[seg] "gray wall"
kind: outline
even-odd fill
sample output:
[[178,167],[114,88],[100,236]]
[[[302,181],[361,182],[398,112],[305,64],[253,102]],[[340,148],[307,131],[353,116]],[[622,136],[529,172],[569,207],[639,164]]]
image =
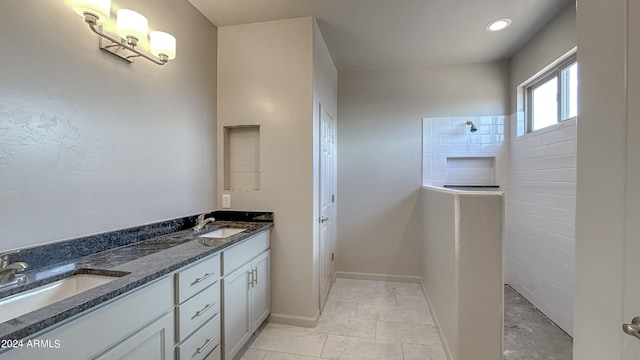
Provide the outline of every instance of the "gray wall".
[[517,111],[522,111],[522,104],[517,104],[517,99],[516,88],[524,82],[534,76],[544,68],[575,47],[577,40],[576,6],[575,2],[571,2],[568,6],[552,19],[551,19],[547,25],[531,39],[512,57],[510,65],[510,113],[514,113]]
[[96,37],[78,15],[62,1],[55,0],[0,1],[0,43],[2,50],[0,80],[0,250],[37,244],[203,212],[215,208],[216,159],[215,152],[217,29],[186,0],[127,1],[127,7],[147,15],[151,28],[171,32],[177,39],[177,59],[162,67],[141,59],[130,65],[98,50]]
[[419,276],[421,263],[419,194],[421,185],[422,117],[506,114],[508,107],[508,62],[453,65],[408,69],[372,70],[340,72],[338,76],[338,217],[338,245],[336,270],[342,272]]
[[575,359],[593,360],[606,359],[632,359],[638,355],[638,340],[621,332],[621,324],[629,322],[632,317],[638,315],[637,300],[629,297],[637,293],[637,269],[629,271],[637,262],[637,233],[628,230],[637,227],[637,182],[628,182],[635,177],[638,162],[637,133],[638,71],[637,40],[640,36],[640,15],[636,2],[621,0],[611,1],[581,0],[578,15],[578,39],[580,68],[578,136],[576,230],[575,333],[573,355]]
[[[218,189],[220,194],[229,193],[231,197],[231,209],[275,211],[275,226],[271,238],[272,266],[271,271],[272,321],[303,326],[313,326],[319,316],[317,266],[314,257],[317,234],[314,230],[314,166],[314,143],[315,133],[313,112],[314,58],[314,19],[309,17],[294,19],[220,27],[218,68],[219,72],[218,117],[219,144]],[[260,189],[256,191],[230,191],[223,188],[222,137],[223,126],[260,125]]]

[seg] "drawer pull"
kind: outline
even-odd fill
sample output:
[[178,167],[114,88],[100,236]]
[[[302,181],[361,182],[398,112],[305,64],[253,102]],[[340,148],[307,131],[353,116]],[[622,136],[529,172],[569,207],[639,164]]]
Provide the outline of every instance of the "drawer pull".
[[215,275],[215,272],[211,272],[213,273],[207,273],[200,278],[195,279],[190,285],[192,286],[197,284],[214,275]]
[[258,269],[256,266],[255,271],[254,286],[257,286],[258,284]]
[[214,305],[215,305],[215,301],[214,303],[208,304],[203,308],[195,313],[192,317],[191,320],[195,319],[195,318],[200,316],[208,310]]
[[206,342],[203,346],[196,349],[196,353],[194,353],[194,356],[203,352],[212,342],[216,340],[217,337],[213,337],[213,338],[206,340]]

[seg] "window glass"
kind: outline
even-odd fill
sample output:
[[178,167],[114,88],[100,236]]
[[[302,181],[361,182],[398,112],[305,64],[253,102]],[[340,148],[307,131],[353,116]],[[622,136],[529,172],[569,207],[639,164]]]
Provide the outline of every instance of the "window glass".
[[[575,118],[578,114],[578,66],[575,55],[574,55],[537,78],[533,80],[527,85],[523,85],[525,97],[525,119],[520,126],[525,128],[527,132],[536,131],[557,124],[562,121]],[[524,130],[517,132],[519,136],[524,134]]]
[[532,130],[538,130],[557,123],[558,109],[557,98],[558,100],[557,91],[558,87],[557,85],[558,81],[556,77],[554,77],[532,89],[531,93],[532,101],[532,110],[531,114],[532,120]]
[[572,65],[562,70],[562,76],[561,74],[563,88],[562,89],[563,102],[562,113],[562,120],[573,118],[577,116],[577,106],[578,98],[577,94],[578,90],[577,63],[573,63]]

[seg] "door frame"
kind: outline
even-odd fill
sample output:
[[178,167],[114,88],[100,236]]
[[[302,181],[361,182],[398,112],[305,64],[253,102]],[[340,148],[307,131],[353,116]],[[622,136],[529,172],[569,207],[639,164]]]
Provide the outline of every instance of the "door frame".
[[[323,177],[322,156],[322,138],[324,134],[323,129],[323,110],[331,119],[333,124],[332,137],[332,152],[333,156],[332,169],[332,173],[333,177],[328,180],[332,182],[333,198],[332,213],[333,215],[328,228],[330,238],[331,237],[329,250],[326,254],[331,254],[329,289],[335,278],[335,258],[337,235],[337,226],[336,222],[337,208],[337,201],[336,197],[337,189],[337,128],[336,119],[321,102],[318,102],[318,160],[318,182],[319,186],[318,197],[318,219],[319,224],[318,229],[318,253],[322,256],[323,238],[323,228],[321,220],[323,215],[322,208],[323,204],[322,200],[323,194],[323,183],[326,179]],[[319,308],[320,313],[322,313],[326,300],[323,293],[323,281],[326,275],[321,273],[318,278]],[[320,263],[326,259],[320,258]],[[320,265],[320,269],[324,268]]]

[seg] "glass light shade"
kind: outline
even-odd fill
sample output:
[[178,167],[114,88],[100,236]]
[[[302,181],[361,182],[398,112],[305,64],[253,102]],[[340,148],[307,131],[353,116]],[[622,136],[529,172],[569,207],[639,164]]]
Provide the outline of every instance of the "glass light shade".
[[120,9],[117,13],[117,34],[126,39],[128,35],[134,37],[141,41],[146,41],[147,37],[148,21],[144,16],[134,11],[126,9]]
[[176,58],[176,40],[174,36],[165,32],[157,31],[153,31],[150,35],[150,52],[154,55],[158,57],[162,54],[166,55],[169,60]]
[[103,23],[110,18],[110,14],[111,0],[72,0],[71,5],[74,11],[80,15],[84,17],[84,12],[89,12],[94,14],[98,16],[101,23]]

